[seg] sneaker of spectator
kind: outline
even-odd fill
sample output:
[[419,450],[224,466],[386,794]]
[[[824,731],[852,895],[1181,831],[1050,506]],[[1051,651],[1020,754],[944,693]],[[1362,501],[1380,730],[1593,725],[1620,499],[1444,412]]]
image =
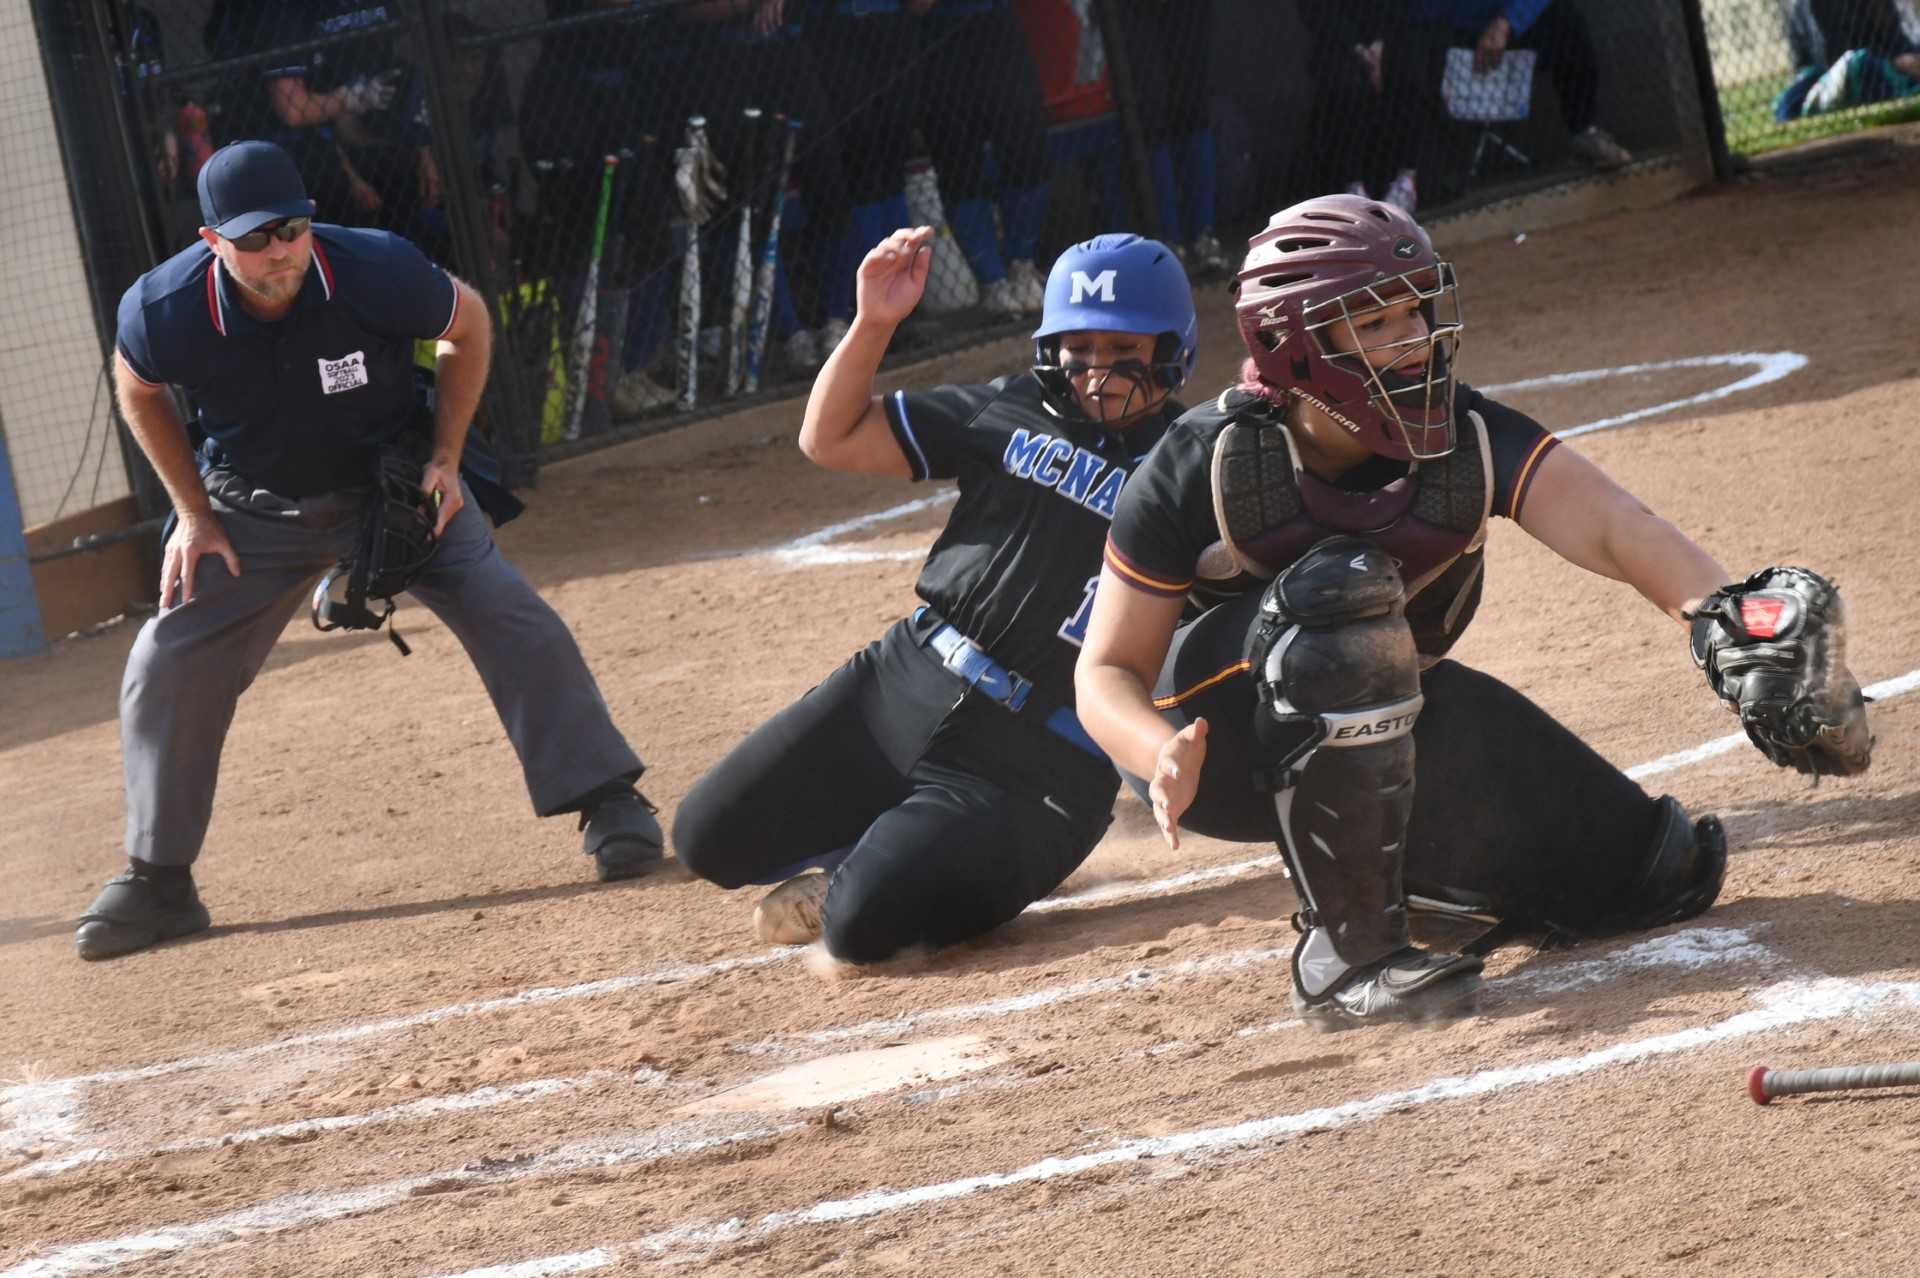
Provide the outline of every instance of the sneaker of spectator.
[[1018,314],[1037,315],[1044,309],[1045,286],[1032,259],[1017,259],[1009,263],[1007,280]]
[[1188,261],[1192,270],[1199,274],[1210,275],[1226,273],[1230,265],[1220,240],[1210,228],[1200,232],[1188,245]]
[[658,384],[644,372],[631,372],[620,376],[609,397],[615,419],[624,420],[673,407],[678,399],[676,392]]
[[980,307],[990,316],[1010,318],[1019,317],[1025,313],[1015,289],[1011,275],[987,284],[981,291]]
[[1575,156],[1597,170],[1606,171],[1620,168],[1631,163],[1634,156],[1604,129],[1595,123],[1571,138],[1570,147]]
[[1384,202],[1395,206],[1410,216],[1414,214],[1417,202],[1415,171],[1411,169],[1401,169],[1389,186],[1383,198]]
[[805,329],[796,329],[783,343],[782,350],[785,366],[795,373],[811,373],[819,369],[824,360],[814,333]]
[[850,330],[850,322],[845,318],[831,315],[820,328],[818,342],[818,350],[822,364],[838,346]]

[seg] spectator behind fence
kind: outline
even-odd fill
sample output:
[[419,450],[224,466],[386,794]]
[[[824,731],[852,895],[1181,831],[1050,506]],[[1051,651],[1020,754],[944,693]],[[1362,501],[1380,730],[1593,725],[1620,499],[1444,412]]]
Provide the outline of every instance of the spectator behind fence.
[[1447,48],[1470,47],[1474,72],[1482,75],[1499,67],[1510,49],[1535,49],[1551,78],[1570,137],[1573,155],[1598,170],[1612,170],[1630,163],[1634,156],[1597,123],[1599,68],[1592,37],[1584,15],[1570,0],[1410,0],[1406,11],[1422,28],[1418,35],[1430,49],[1430,83],[1438,87],[1444,73]]
[[1893,0],[1796,0],[1787,16],[1790,53],[1798,74],[1773,102],[1773,117],[1782,121],[1920,93],[1920,31],[1907,29]]
[[[293,154],[322,219],[419,234],[418,213],[439,205],[441,179],[430,143],[423,81],[400,59],[391,33],[380,33],[291,54],[239,71],[228,81],[221,140],[250,137],[271,139]],[[202,31],[209,50],[217,59],[254,54],[392,22],[389,6],[345,0],[216,0]]]
[[205,109],[184,96],[178,83],[159,79],[166,69],[166,50],[160,20],[149,8],[129,5],[122,18],[122,36],[126,59],[126,89],[135,102],[149,166],[170,238],[178,238],[198,223],[192,185],[200,165],[210,153],[205,134]]
[[1313,35],[1312,67],[1316,88],[1311,136],[1326,142],[1317,157],[1325,171],[1313,173],[1314,185],[1365,197],[1378,190],[1383,200],[1412,215],[1417,203],[1417,171],[1429,159],[1439,104],[1431,86],[1420,83],[1426,62],[1407,38],[1407,25],[1395,0],[1303,0],[1299,13]]
[[1836,57],[1842,52],[1859,49],[1886,60],[1908,78],[1920,80],[1920,42],[1905,28],[1892,0],[1807,0],[1811,15],[1824,38],[1827,52]]
[[1210,56],[1213,35],[1214,0],[1130,0],[1115,6],[1152,176],[1160,238],[1180,251],[1194,274],[1224,273],[1230,263],[1215,232],[1216,156],[1209,106]]
[[[909,12],[924,15],[919,120],[936,170],[949,225],[983,291],[982,303],[988,311],[1003,315],[1039,314],[1045,293],[1034,262],[1047,203],[1047,112],[1032,54],[1009,0],[909,0]],[[994,206],[997,197],[1000,227],[996,232]]]
[[905,166],[911,154],[920,78],[918,22],[906,11],[907,0],[805,0],[805,36],[826,87],[833,114],[831,146],[843,156],[850,211],[848,225],[832,253],[826,279],[825,320],[812,351],[798,338],[786,348],[795,368],[823,362],[847,332],[854,307],[855,273],[868,248],[911,222],[904,195]]

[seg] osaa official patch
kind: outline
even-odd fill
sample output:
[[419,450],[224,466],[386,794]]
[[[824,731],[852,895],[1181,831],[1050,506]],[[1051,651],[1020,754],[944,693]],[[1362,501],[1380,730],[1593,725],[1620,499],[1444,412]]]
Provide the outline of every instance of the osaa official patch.
[[322,358],[317,360],[320,381],[323,394],[334,394],[366,386],[369,382],[364,351],[356,351],[335,359]]

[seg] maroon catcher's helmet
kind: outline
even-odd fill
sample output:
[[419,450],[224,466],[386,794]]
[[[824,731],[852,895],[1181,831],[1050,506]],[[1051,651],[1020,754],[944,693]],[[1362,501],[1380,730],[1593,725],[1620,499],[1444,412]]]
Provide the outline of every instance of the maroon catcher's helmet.
[[[1453,448],[1453,357],[1462,327],[1453,268],[1438,258],[1424,229],[1394,205],[1352,195],[1332,195],[1305,201],[1281,211],[1252,239],[1234,285],[1239,329],[1262,384],[1315,405],[1375,453],[1404,461],[1442,457]],[[1374,369],[1364,356],[1368,349],[1352,323],[1357,314],[1417,296],[1428,334],[1391,345],[1400,352],[1386,368]],[[1328,328],[1343,324],[1355,350],[1337,353],[1328,336]],[[1416,375],[1394,371],[1402,367],[1422,368]]]

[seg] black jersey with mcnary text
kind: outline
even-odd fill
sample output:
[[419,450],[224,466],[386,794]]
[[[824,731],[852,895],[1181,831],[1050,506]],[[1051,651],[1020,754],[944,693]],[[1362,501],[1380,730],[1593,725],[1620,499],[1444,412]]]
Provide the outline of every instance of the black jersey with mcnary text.
[[[1112,524],[1106,559],[1119,577],[1149,594],[1190,595],[1207,603],[1265,584],[1245,573],[1229,581],[1201,583],[1198,571],[1202,553],[1221,540],[1212,496],[1212,458],[1216,440],[1234,416],[1217,398],[1188,412],[1168,430],[1164,443],[1130,483]],[[1517,520],[1541,461],[1559,441],[1531,418],[1461,383],[1456,386],[1454,418],[1457,430],[1472,429],[1466,414],[1477,411],[1487,427],[1494,489],[1490,514]],[[1382,487],[1409,473],[1409,464],[1376,455],[1339,477],[1336,485],[1359,492]],[[1466,627],[1464,616],[1443,641],[1436,635],[1420,646],[1423,653],[1438,654]],[[1425,591],[1445,603],[1455,585],[1452,572]],[[1462,575],[1479,573],[1478,551],[1456,566]],[[1409,614],[1418,638],[1425,633],[1410,602]]]
[[1070,422],[1047,410],[1035,378],[1022,373],[981,385],[945,386],[922,392],[897,391],[883,398],[886,417],[916,480],[953,478],[958,480],[959,498],[919,577],[915,591],[939,614],[1008,668],[1033,681],[1038,695],[1061,705],[1071,701],[1073,670],[1091,607],[1108,528],[1128,477],[1183,410],[1171,399],[1119,435],[1084,421]]

